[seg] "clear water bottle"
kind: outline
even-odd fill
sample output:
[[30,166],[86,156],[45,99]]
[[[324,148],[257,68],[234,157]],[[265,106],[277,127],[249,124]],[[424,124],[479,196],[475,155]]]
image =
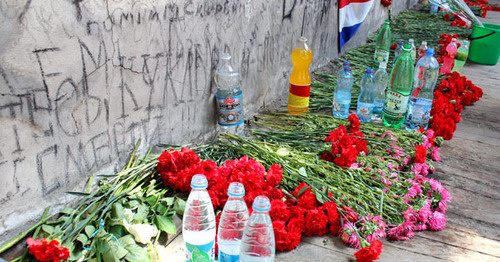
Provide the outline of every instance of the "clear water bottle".
[[416,56],[417,52],[416,47],[414,43],[414,39],[409,39],[408,43],[410,44],[411,48],[410,54],[414,64],[417,62],[416,58],[417,58]]
[[346,66],[349,66],[350,68],[351,64],[349,60],[344,60],[343,62],[343,66],[338,70],[337,74],[337,78],[344,73]]
[[398,40],[398,44],[394,52],[394,58],[393,63],[395,63],[397,59],[402,53],[403,51],[404,41],[400,40],[399,42]]
[[372,68],[367,68],[365,74],[362,78],[360,83],[361,91],[358,97],[357,108],[357,113],[356,113],[358,117],[361,122],[371,122],[372,118],[374,103],[374,99],[375,79]]
[[437,14],[439,10],[439,6],[431,1],[430,6],[430,12],[431,14],[435,15]]
[[439,63],[433,56],[435,51],[431,48],[428,48],[426,55],[417,62],[414,73],[414,80],[413,89],[410,96],[408,111],[405,121],[405,129],[410,130],[421,128],[427,129],[433,98],[433,93],[439,74]]
[[341,118],[347,118],[349,114],[349,110],[351,99],[351,90],[353,83],[353,77],[350,66],[344,66],[344,73],[337,75],[337,86],[334,93],[333,105],[332,108],[334,117]]
[[385,62],[381,62],[378,69],[374,75],[375,81],[374,100],[373,115],[372,120],[381,120],[386,94],[385,93],[388,82],[389,77],[386,68],[387,66]]
[[219,224],[218,232],[217,236],[218,240],[218,262],[234,262],[239,261],[240,248],[244,230],[248,220],[248,209],[243,198],[245,194],[244,184],[237,182],[233,182],[229,185],[228,192],[229,197],[224,207]]
[[237,70],[234,69],[231,64],[231,56],[225,52],[221,57],[215,79],[217,90],[215,95],[217,103],[218,125],[218,133],[244,134],[244,115],[243,108],[242,91],[240,85],[240,75]]
[[257,196],[253,203],[253,212],[249,219],[243,235],[240,256],[240,262],[270,262],[274,261],[275,253],[275,243],[273,227],[269,212],[271,205],[269,199],[264,196]]
[[212,203],[209,195],[206,189],[208,185],[207,179],[204,175],[198,174],[193,176],[191,183],[191,188],[192,188],[187,201],[183,217],[183,230],[182,234],[186,247],[186,261],[215,261],[215,242],[216,228],[215,217]]
[[413,80],[414,66],[410,54],[411,46],[407,44],[403,48],[403,53],[397,60],[392,69],[389,80],[389,84],[387,92],[382,116],[383,124],[386,126],[398,129],[403,125],[408,107],[409,96],[411,92],[413,84]]
[[422,41],[422,43],[418,50],[418,57],[417,61],[419,60],[426,55],[427,47],[428,49],[427,43],[426,41]]

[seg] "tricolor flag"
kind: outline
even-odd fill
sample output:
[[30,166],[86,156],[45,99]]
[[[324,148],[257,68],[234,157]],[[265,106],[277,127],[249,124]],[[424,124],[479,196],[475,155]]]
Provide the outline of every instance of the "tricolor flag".
[[371,8],[374,0],[340,0],[339,3],[339,51],[341,51],[344,45],[356,32],[366,17]]

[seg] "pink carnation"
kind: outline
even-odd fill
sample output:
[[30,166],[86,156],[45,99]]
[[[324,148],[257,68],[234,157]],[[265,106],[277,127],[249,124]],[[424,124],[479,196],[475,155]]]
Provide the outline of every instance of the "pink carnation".
[[407,210],[403,212],[405,221],[413,224],[417,223],[418,220],[418,216],[417,211],[414,210],[410,208],[407,209]]
[[428,229],[428,228],[427,224],[423,223],[419,223],[417,224],[416,224],[414,229],[416,230],[414,231],[424,231]]
[[418,221],[425,223],[428,222],[429,218],[430,217],[432,213],[431,208],[431,200],[427,198],[426,203],[420,211],[419,209],[418,216]]
[[438,206],[435,211],[442,212],[440,213],[445,213],[448,207],[448,203],[451,202],[452,198],[450,194],[446,188],[442,187],[441,186],[441,190],[439,191],[441,195],[441,200],[438,205]]
[[358,236],[355,232],[351,223],[344,223],[344,225],[341,231],[341,238],[345,244],[358,249],[361,248],[360,240]]
[[431,155],[431,159],[435,161],[441,161],[440,155],[439,153],[439,149],[438,147],[434,147],[432,150]]
[[439,212],[434,212],[432,215],[432,216],[428,223],[430,229],[433,230],[437,231],[442,230],[445,228],[446,224],[446,218],[444,214]]
[[411,222],[404,222],[404,223],[396,227],[389,229],[388,234],[390,238],[395,240],[402,241],[408,240],[414,237],[414,231],[413,233],[414,228],[414,224]]
[[350,167],[352,169],[357,169],[359,167],[358,163],[352,163]]
[[416,184],[414,184],[409,190],[407,194],[403,197],[408,198],[414,199],[412,198],[414,198],[419,194],[423,192],[420,186]]
[[432,146],[430,142],[429,143],[429,138],[426,136],[424,136],[424,140],[422,144],[425,149],[428,150]]

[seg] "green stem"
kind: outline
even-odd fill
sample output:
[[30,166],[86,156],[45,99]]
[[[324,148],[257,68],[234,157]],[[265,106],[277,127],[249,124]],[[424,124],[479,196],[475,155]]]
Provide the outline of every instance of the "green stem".
[[36,229],[51,218],[47,215],[49,211],[50,207],[47,207],[44,211],[44,212],[39,222],[29,228],[21,233],[17,236],[11,239],[6,243],[1,246],[0,247],[0,254],[4,252],[13,246],[25,237],[31,232]]

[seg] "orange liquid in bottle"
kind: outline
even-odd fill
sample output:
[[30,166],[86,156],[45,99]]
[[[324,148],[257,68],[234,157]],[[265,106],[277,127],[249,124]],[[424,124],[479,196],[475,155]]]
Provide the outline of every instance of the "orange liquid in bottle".
[[312,52],[306,43],[307,39],[305,37],[301,37],[296,47],[293,49],[291,57],[293,65],[293,70],[290,76],[289,83],[290,81],[290,87],[288,103],[288,111],[292,114],[303,114],[300,112],[308,112],[309,101],[311,80],[309,68],[313,58],[313,54]]

